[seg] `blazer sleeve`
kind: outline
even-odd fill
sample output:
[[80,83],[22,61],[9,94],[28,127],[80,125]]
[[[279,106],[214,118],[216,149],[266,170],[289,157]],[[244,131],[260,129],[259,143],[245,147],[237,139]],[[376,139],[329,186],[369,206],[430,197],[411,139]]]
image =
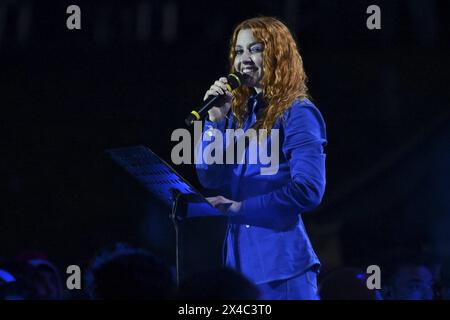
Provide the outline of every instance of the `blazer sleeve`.
[[307,99],[300,102],[296,101],[286,112],[282,150],[289,164],[291,177],[289,182],[275,191],[243,200],[240,213],[250,218],[270,215],[289,214],[297,214],[311,210],[319,205],[324,194],[326,182],[325,171],[325,156],[324,148],[327,144],[325,123],[319,110]]

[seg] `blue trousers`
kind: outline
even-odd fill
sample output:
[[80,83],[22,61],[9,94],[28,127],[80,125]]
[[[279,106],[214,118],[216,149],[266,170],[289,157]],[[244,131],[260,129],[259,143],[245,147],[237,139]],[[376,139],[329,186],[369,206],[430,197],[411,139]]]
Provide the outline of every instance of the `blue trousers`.
[[313,270],[308,270],[306,272],[288,279],[274,281],[257,285],[260,292],[260,299],[263,300],[320,300],[317,284],[317,273]]

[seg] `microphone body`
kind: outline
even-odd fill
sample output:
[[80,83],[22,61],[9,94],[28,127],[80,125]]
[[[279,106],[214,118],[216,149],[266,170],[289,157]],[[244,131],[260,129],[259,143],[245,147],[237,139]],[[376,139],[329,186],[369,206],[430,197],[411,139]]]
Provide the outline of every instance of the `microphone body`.
[[[192,125],[194,121],[199,120],[206,115],[208,111],[224,98],[224,95],[219,95],[217,96],[211,96],[206,99],[203,104],[199,109],[191,111],[190,115],[185,119],[185,123],[189,126]],[[228,91],[232,92],[234,90],[241,86],[243,77],[242,74],[236,72],[228,75],[227,78],[227,84],[226,84]]]

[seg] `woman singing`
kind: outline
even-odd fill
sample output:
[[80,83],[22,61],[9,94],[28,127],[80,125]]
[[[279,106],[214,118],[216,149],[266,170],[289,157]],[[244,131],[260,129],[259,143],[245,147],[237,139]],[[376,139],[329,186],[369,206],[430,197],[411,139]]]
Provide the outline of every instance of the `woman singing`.
[[[316,278],[320,263],[312,247],[301,218],[302,214],[320,205],[325,189],[325,155],[326,135],[325,124],[320,112],[308,98],[308,94],[302,60],[292,35],[286,26],[276,18],[259,17],[244,21],[235,28],[231,39],[229,56],[231,73],[238,72],[243,75],[243,84],[232,93],[227,90],[227,78],[219,78],[205,94],[205,99],[212,95],[223,95],[222,102],[210,110],[203,129],[204,135],[214,136],[215,131],[226,137],[226,129],[240,129],[244,132],[254,128],[259,136],[262,128],[270,133],[267,140],[258,140],[258,149],[272,150],[279,153],[276,169],[263,174],[261,169],[268,166],[260,161],[253,163],[248,159],[260,157],[261,153],[245,147],[244,161],[224,164],[197,164],[196,168],[200,182],[203,186],[216,192],[217,196],[208,199],[213,206],[223,208],[224,204],[228,208],[225,213],[229,218],[226,243],[226,265],[242,273],[258,286],[262,299],[318,299]],[[223,139],[225,149],[237,142],[238,138]],[[200,144],[203,151],[214,139],[202,139]],[[273,132],[277,132],[277,148],[272,149],[274,137]]]

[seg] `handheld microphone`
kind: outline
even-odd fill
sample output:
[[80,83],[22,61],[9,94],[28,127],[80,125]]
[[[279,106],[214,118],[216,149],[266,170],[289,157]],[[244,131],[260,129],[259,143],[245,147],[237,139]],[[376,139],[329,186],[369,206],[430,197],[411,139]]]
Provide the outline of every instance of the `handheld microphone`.
[[[185,120],[185,122],[188,126],[192,125],[194,121],[199,120],[213,107],[219,99],[223,98],[223,95],[216,96],[211,96],[207,98],[204,102],[203,106],[202,106],[197,110],[193,110]],[[227,75],[227,84],[225,84],[229,92],[231,92],[241,86],[243,77],[243,75],[237,72]]]

